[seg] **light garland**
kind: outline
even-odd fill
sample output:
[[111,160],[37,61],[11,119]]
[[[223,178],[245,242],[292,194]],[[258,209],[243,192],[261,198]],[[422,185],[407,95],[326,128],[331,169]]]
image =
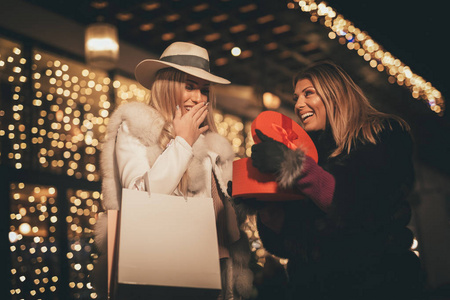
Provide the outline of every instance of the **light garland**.
[[10,233],[9,233],[11,257],[11,287],[10,294],[20,298],[26,298],[28,294],[35,296],[46,293],[56,293],[59,279],[59,264],[57,256],[58,248],[57,238],[59,231],[65,229],[56,227],[57,222],[58,204],[56,201],[57,192],[55,188],[50,186],[38,186],[19,182],[10,184],[11,211],[10,218]]
[[[332,7],[323,2],[318,3],[314,0],[295,0],[302,11],[311,15],[310,19],[312,22],[323,21],[323,24],[331,30],[327,36],[331,39],[338,39],[339,44],[346,45],[349,50],[355,50],[372,68],[376,69],[380,72],[386,72],[389,76],[388,81],[393,84],[394,83],[408,87],[414,99],[421,99],[427,102],[431,110],[442,117],[445,106],[442,94],[432,84],[413,72],[410,67],[406,65],[400,60],[384,49],[381,45],[376,42],[366,33],[355,27],[353,23],[346,19],[335,11]],[[291,2],[287,7],[294,10],[295,5]]]
[[[10,83],[12,88],[11,111],[0,110],[1,125],[0,136],[7,136],[11,144],[10,153],[2,153],[2,160],[9,159],[15,168],[19,169],[23,168],[25,153],[29,150],[26,142],[28,138],[26,125],[22,122],[25,103],[25,97],[23,93],[24,86],[28,79],[24,74],[24,69],[27,62],[22,55],[22,50],[20,45],[9,41],[5,41],[3,46],[0,50],[0,71],[4,73],[3,78]],[[10,116],[10,123],[6,124],[3,120],[6,115]],[[6,154],[8,156],[3,158]]]
[[[0,77],[11,85],[11,99],[2,94],[2,103],[11,102],[11,106],[4,105],[0,109],[0,136],[8,139],[11,147],[8,153],[0,153],[0,157],[6,156],[10,161],[1,160],[17,169],[37,170],[92,181],[100,181],[99,154],[111,113],[117,106],[130,101],[146,102],[148,98],[147,91],[134,80],[117,75],[112,80],[105,72],[91,69],[82,64],[35,48],[31,56],[31,73],[27,75],[27,61],[19,44],[0,38]],[[97,256],[94,245],[93,229],[96,222],[95,216],[100,210],[100,191],[68,190],[66,197],[69,208],[66,218],[67,229],[57,228],[54,223],[58,221],[56,197],[57,188],[24,183],[12,183],[11,188],[10,244],[12,263],[12,288],[10,292],[13,297],[23,297],[28,294],[38,298],[50,292],[56,293],[62,281],[58,272],[60,266],[52,261],[57,259],[59,230],[66,230],[70,248],[66,254],[69,264],[69,289],[71,297],[94,299],[98,297],[88,277],[93,270]],[[219,132],[229,140],[237,156],[244,156],[249,143],[244,143],[243,122],[239,117],[226,114],[217,109],[213,114]],[[31,100],[24,92],[28,83],[32,87]],[[110,102],[111,88],[117,103]],[[31,279],[35,286],[25,285]],[[49,257],[51,261],[46,261],[42,253]],[[27,256],[33,256],[31,263]]]
[[32,64],[34,96],[33,105],[39,115],[32,118],[32,137],[31,141],[37,151],[40,168],[53,173],[70,175],[78,179],[84,178],[90,181],[97,181],[101,178],[98,169],[98,149],[101,139],[106,131],[106,123],[111,105],[108,93],[110,88],[111,79],[107,76],[105,72],[89,70],[84,65],[68,60],[62,60],[51,54],[36,50],[33,56],[34,60]]
[[231,144],[234,153],[239,157],[243,157],[246,151],[244,141],[244,137],[243,132],[244,126],[242,121],[239,117],[227,114],[224,114],[217,110],[214,113],[214,119],[217,127],[218,133],[227,138]]
[[100,191],[73,190],[69,189],[67,197],[70,203],[69,211],[70,212],[66,219],[68,227],[69,252],[66,254],[69,261],[70,268],[69,277],[69,285],[75,298],[86,298],[88,295],[90,299],[96,299],[98,296],[93,287],[88,275],[91,274],[94,268],[94,261],[99,257],[95,251],[94,240],[94,226],[96,223],[96,216],[101,207],[100,200]]

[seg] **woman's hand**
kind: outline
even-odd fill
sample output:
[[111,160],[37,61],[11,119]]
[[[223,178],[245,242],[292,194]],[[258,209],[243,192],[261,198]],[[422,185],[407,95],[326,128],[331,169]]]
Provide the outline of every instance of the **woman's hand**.
[[176,136],[179,136],[185,139],[187,143],[192,146],[201,134],[207,131],[209,127],[207,125],[200,127],[206,117],[208,112],[207,110],[208,102],[201,102],[192,107],[192,109],[183,115],[179,106],[177,108],[173,122],[174,131]]
[[256,168],[261,172],[266,173],[276,173],[280,171],[281,165],[285,158],[285,153],[290,150],[287,146],[263,134],[260,130],[256,129],[256,135],[260,138],[261,142],[252,146],[252,152],[251,157],[252,161],[252,165]]

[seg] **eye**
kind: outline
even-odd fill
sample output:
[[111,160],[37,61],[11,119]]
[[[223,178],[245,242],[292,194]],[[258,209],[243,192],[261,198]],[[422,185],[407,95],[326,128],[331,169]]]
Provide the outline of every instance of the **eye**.
[[206,89],[202,89],[201,92],[202,94],[208,96],[210,91],[209,88],[204,88]]
[[314,94],[314,91],[312,90],[306,90],[304,93],[306,97],[307,97]]
[[296,94],[294,94],[292,100],[295,102],[299,101],[298,100],[298,95]]
[[191,84],[186,84],[185,87],[186,90],[192,91],[194,88]]

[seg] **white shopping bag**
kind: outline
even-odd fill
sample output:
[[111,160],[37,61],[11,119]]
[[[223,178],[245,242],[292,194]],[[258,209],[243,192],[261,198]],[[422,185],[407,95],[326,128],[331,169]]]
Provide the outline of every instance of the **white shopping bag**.
[[122,205],[120,213],[120,226],[118,257],[118,284],[172,287],[217,290],[221,289],[219,257],[215,217],[212,198],[203,197],[189,198],[152,193],[151,197],[147,192],[123,189],[122,196]]

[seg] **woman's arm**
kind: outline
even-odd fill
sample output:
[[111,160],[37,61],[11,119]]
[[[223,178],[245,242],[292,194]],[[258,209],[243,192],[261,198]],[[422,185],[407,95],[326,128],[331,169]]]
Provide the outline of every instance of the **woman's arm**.
[[[327,212],[332,203],[333,199],[336,181],[333,175],[326,171],[321,167],[310,157],[304,154],[302,150],[286,152],[284,163],[282,163],[278,178],[278,181],[285,187],[295,187],[302,195],[311,200],[323,211]],[[293,174],[297,174],[294,177]]]
[[318,207],[328,213],[332,207],[333,213],[338,214],[340,218],[351,218],[355,220],[369,216],[376,217],[375,213],[382,214],[388,209],[392,201],[400,197],[399,193],[410,188],[414,177],[411,158],[412,146],[411,138],[408,132],[404,131],[398,123],[385,124],[385,129],[379,134],[377,144],[368,143],[358,143],[349,154],[342,154],[337,157],[328,159],[319,166],[312,158],[305,156],[301,150],[285,151],[284,160],[281,166],[278,179],[285,187],[294,187],[301,193],[314,202]]
[[[191,146],[181,137],[176,137],[157,159],[151,168],[147,156],[147,149],[138,139],[130,134],[127,124],[123,122],[118,131],[116,143],[116,156],[119,174],[122,186],[128,188],[146,189],[150,188],[152,192],[167,194],[172,194],[176,188],[186,170],[193,155]],[[148,186],[142,186],[144,182],[147,182]]]
[[[356,145],[351,152],[329,160],[320,166],[312,159],[304,154],[301,150],[283,150],[283,160],[280,166],[278,180],[286,187],[294,187],[302,194],[312,201],[322,210],[332,215],[333,219],[342,224],[361,226],[376,226],[390,221],[387,219],[392,215],[404,195],[411,187],[414,176],[411,158],[412,142],[409,133],[403,130],[398,123],[386,124],[386,129],[379,134],[377,144],[368,143]],[[271,164],[270,156],[266,155],[260,159],[260,164]],[[273,227],[271,223],[265,222],[268,227]]]

